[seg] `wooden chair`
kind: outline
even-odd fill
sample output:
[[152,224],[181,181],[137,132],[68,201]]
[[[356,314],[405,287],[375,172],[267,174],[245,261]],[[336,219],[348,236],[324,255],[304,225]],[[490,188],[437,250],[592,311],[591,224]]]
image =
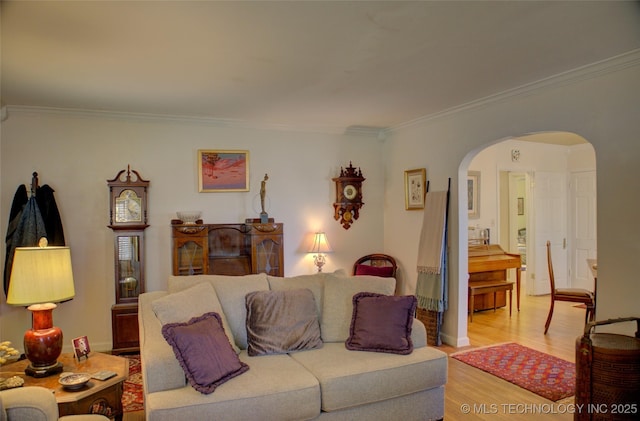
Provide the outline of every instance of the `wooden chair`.
[[547,333],[553,315],[554,305],[555,301],[560,301],[581,303],[586,305],[585,324],[589,321],[593,321],[595,316],[595,293],[588,290],[579,288],[556,288],[551,254],[551,244],[548,240],[546,244],[547,250],[547,255],[548,267],[551,290],[551,303],[549,313],[545,325],[544,335]]
[[387,277],[396,277],[397,265],[395,259],[389,255],[377,253],[364,256],[356,260],[353,266],[353,275],[373,275]]

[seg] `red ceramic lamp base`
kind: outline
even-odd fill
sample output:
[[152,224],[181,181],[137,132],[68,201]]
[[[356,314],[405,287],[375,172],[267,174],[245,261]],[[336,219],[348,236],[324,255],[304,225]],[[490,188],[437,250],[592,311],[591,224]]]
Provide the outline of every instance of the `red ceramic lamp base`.
[[45,377],[62,372],[63,366],[57,360],[62,351],[63,339],[63,335],[60,328],[53,326],[52,315],[52,311],[56,308],[55,304],[48,303],[29,306],[28,308],[32,313],[32,329],[25,332],[24,341],[25,355],[31,363],[25,370],[25,374],[34,377]]

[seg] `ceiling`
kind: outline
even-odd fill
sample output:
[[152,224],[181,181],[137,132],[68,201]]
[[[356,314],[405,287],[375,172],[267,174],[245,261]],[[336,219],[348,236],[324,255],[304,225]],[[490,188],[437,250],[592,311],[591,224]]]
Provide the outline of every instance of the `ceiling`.
[[203,118],[257,126],[339,131],[390,128],[638,49],[640,45],[640,2],[634,1],[286,1],[1,1],[1,105],[48,107]]

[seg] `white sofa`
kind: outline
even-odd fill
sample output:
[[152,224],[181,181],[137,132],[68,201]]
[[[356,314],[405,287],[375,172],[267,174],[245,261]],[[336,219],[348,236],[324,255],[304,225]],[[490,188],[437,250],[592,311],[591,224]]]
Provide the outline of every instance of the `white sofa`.
[[[170,277],[167,291],[148,292],[140,295],[139,306],[140,342],[146,416],[149,421],[198,420],[312,420],[423,420],[442,419],[444,415],[444,389],[447,377],[447,357],[445,353],[427,345],[425,328],[421,322],[414,318],[411,336],[414,351],[407,355],[378,352],[350,351],[344,346],[349,333],[353,309],[352,296],[361,291],[392,295],[395,289],[395,279],[369,276],[352,277],[336,272],[285,278],[272,277],[264,274],[235,277],[231,276],[209,275]],[[177,299],[203,282],[212,285],[219,303],[211,303],[223,312],[223,325],[242,362],[249,366],[249,370],[221,385],[211,394],[201,394],[185,380],[185,374],[171,347],[162,335],[162,324],[156,313],[155,303],[163,302],[198,313],[199,297],[183,304]],[[309,289],[313,293],[322,339],[322,348],[274,355],[248,356],[247,341],[245,295],[253,291],[282,290]]]

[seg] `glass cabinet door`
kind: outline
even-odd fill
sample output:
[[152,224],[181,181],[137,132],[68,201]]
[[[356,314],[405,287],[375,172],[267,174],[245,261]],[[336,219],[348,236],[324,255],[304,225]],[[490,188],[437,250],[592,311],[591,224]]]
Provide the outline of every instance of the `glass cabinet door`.
[[254,264],[256,273],[266,273],[270,275],[276,276],[280,273],[280,267],[281,263],[280,259],[281,249],[281,244],[277,241],[282,239],[278,237],[274,238],[270,237],[265,237],[260,242],[256,242],[254,254],[255,256],[255,260]]
[[198,275],[204,273],[204,261],[205,257],[203,256],[204,252],[202,245],[195,241],[186,241],[185,243],[178,247],[177,251],[178,255],[178,275]]
[[141,233],[133,234],[129,233],[116,234],[116,283],[116,303],[136,301],[140,293],[143,293],[143,283],[142,246],[143,242]]

